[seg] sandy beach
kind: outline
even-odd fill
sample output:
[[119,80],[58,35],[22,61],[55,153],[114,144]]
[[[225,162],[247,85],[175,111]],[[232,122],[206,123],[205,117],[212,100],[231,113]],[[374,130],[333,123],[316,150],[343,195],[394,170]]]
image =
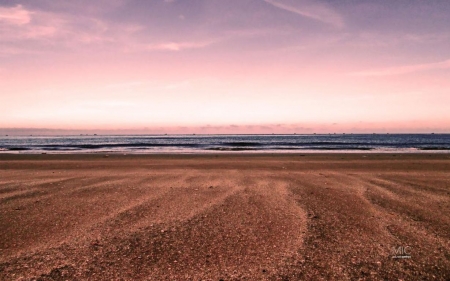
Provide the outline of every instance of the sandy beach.
[[270,154],[146,155],[24,155],[2,154],[0,160],[0,280],[361,280],[450,280],[450,154],[298,154],[274,155]]

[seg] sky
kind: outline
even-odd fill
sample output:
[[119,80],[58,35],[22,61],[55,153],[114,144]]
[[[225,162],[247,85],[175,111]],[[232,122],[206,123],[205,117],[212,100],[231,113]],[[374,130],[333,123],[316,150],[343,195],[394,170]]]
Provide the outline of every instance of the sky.
[[450,133],[450,0],[241,0],[82,0],[74,1],[30,0],[18,1],[0,0],[0,128],[103,131],[146,133],[329,133],[336,132],[359,133],[379,132],[404,133]]

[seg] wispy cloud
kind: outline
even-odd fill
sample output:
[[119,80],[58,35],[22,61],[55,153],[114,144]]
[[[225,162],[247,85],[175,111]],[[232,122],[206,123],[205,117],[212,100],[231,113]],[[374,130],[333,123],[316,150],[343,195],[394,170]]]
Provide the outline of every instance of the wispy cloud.
[[19,25],[23,25],[29,23],[31,20],[31,13],[25,9],[24,9],[22,5],[17,5],[14,7],[0,7],[0,23],[7,24]]
[[173,51],[173,52],[186,50],[193,49],[197,49],[206,48],[212,45],[230,40],[241,38],[252,38],[260,36],[263,36],[277,32],[277,33],[281,33],[277,30],[271,29],[243,29],[239,30],[232,30],[224,31],[223,35],[210,38],[200,39],[193,41],[172,41],[161,43],[149,44],[145,45],[145,49],[149,51]]
[[282,0],[264,0],[265,2],[270,4],[277,8],[285,10],[299,15],[305,17],[325,23],[340,28],[344,27],[344,21],[340,14],[339,14],[331,8],[317,1],[297,1],[288,3]]
[[78,50],[87,45],[93,46],[94,45],[124,48],[136,41],[134,35],[142,30],[143,26],[136,24],[116,23],[102,19],[102,18],[86,14],[74,14],[50,12],[37,9],[33,9],[20,5],[7,8],[0,6],[0,56],[13,56],[25,53],[43,53],[50,49],[55,50],[54,48]]
[[411,73],[415,72],[431,70],[440,69],[450,69],[450,59],[444,61],[431,63],[411,65],[402,66],[386,68],[382,69],[375,70],[365,71],[350,73],[351,76],[369,77],[372,76],[384,76],[399,75]]
[[0,48],[0,57],[12,56],[38,50],[45,50],[44,46],[60,47],[66,49],[71,49],[76,50],[85,45],[98,45],[110,47],[114,46],[121,48],[127,52],[134,51],[170,51],[175,52],[184,50],[205,48],[225,38],[210,38],[187,41],[173,41],[149,43],[142,42],[146,38],[134,36],[143,30],[143,26],[135,24],[126,24],[122,23],[118,24],[95,16],[87,15],[48,12],[40,10],[34,10],[21,5],[13,7],[0,7]]
[[290,31],[281,30],[273,28],[249,28],[245,29],[232,29],[224,31],[225,35],[225,38],[229,39],[236,38],[247,38],[251,39],[256,37],[260,37],[269,35],[278,34],[288,34],[289,32]]
[[170,42],[157,44],[153,44],[147,45],[147,50],[172,51],[179,51],[187,49],[195,49],[204,48],[209,46],[215,43],[218,40],[210,40],[210,41],[188,42]]
[[[34,11],[19,5],[12,8],[0,8],[0,42],[7,42],[12,43],[24,40],[36,40],[52,38],[54,39],[58,37],[61,39],[76,30],[76,25],[74,21],[71,17],[53,13],[36,10]],[[88,26],[94,26],[96,29],[98,25],[94,23]]]

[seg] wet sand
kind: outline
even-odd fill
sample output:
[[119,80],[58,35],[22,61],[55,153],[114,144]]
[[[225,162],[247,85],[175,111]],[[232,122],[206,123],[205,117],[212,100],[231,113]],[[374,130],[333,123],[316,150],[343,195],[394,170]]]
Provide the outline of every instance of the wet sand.
[[106,158],[102,155],[0,155],[0,280],[360,280],[450,280],[450,154],[354,154],[220,155],[111,155]]

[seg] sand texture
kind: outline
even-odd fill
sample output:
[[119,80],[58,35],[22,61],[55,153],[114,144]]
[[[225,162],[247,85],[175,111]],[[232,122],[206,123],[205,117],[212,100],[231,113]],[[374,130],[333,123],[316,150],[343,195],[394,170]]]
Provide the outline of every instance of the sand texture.
[[[0,280],[400,280],[450,280],[450,154],[352,154],[232,155],[213,155],[66,155],[0,155]],[[405,248],[410,258],[394,259],[393,249]]]

